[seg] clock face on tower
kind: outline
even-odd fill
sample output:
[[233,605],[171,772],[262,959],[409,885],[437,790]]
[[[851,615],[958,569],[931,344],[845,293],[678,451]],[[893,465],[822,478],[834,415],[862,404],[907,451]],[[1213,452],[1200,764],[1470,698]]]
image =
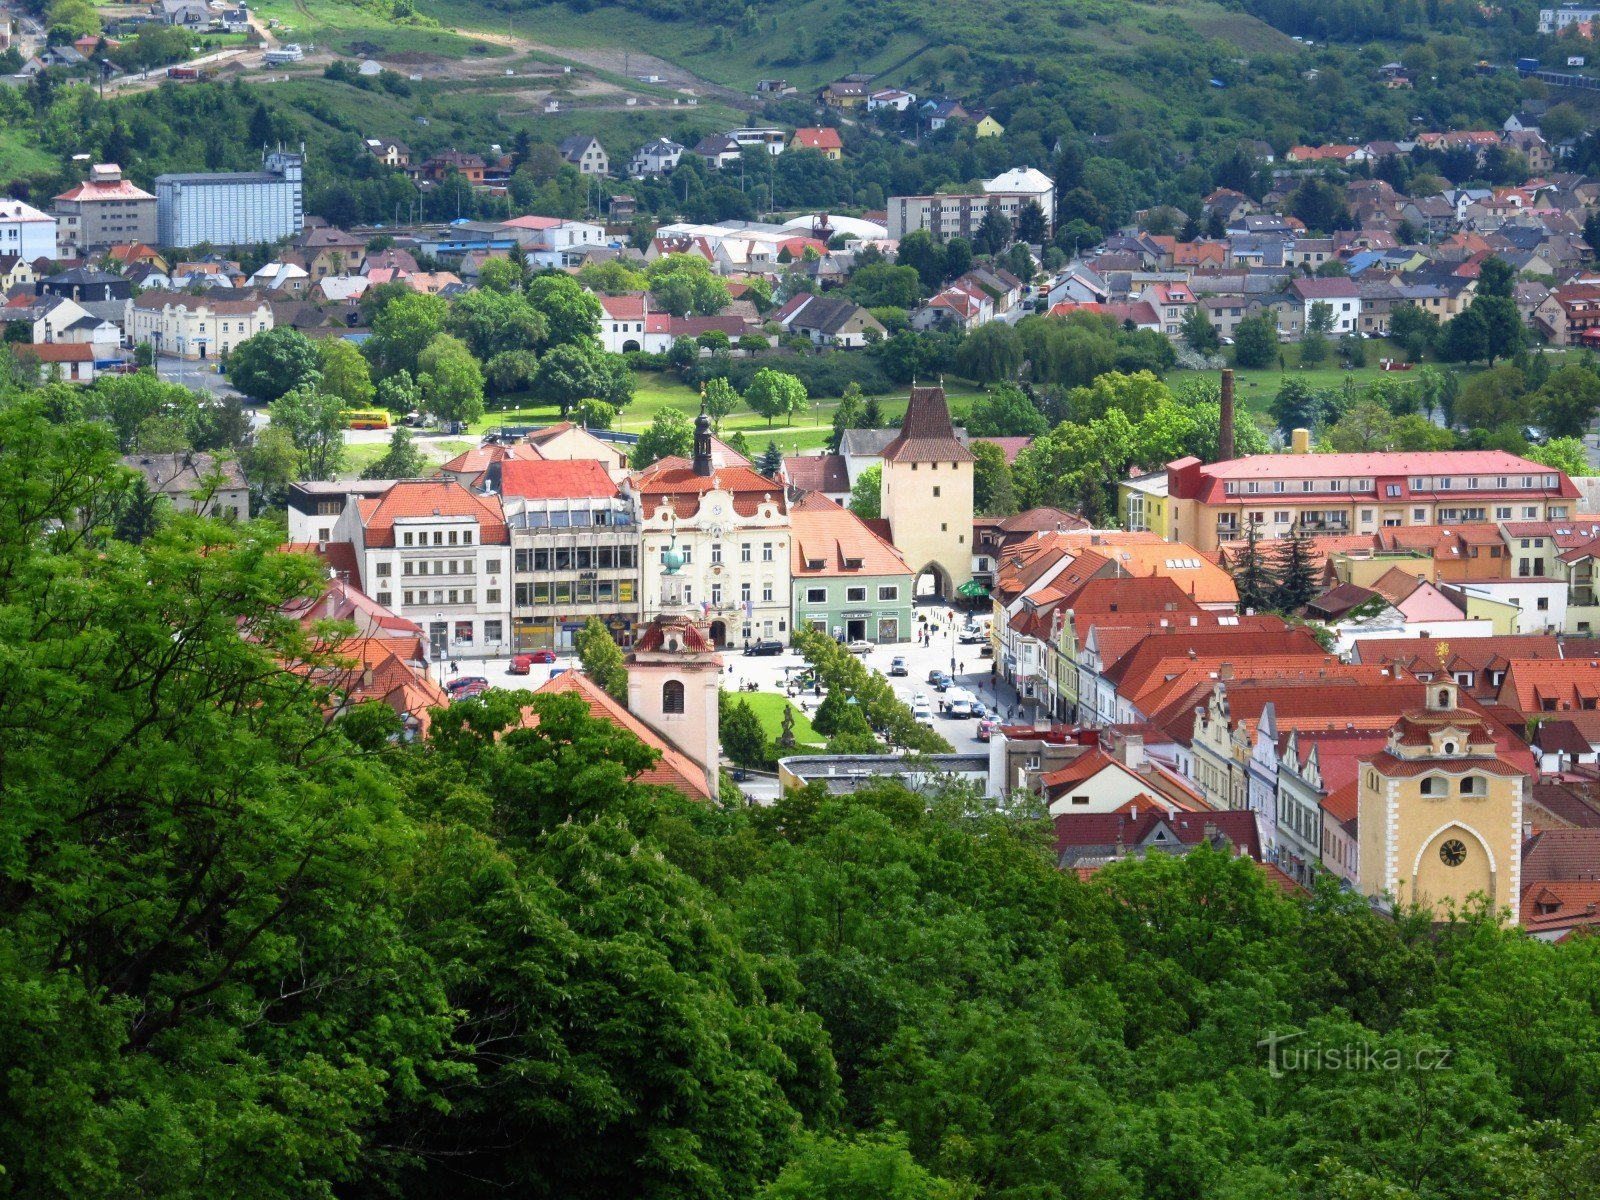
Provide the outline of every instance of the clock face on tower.
[[1439,851],[1442,862],[1446,865],[1452,867],[1459,867],[1464,861],[1467,854],[1466,846],[1459,840],[1452,839],[1442,844]]
[[719,503],[717,504],[713,504],[710,508],[710,512],[713,517],[721,517],[723,514],[723,506]]

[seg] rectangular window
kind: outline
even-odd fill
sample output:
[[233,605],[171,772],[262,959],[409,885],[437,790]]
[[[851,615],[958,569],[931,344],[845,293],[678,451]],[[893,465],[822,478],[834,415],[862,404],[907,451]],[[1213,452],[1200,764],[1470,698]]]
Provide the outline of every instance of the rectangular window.
[[489,574],[494,575],[498,575],[501,571],[502,560],[496,558],[485,560],[484,570]]
[[715,606],[721,606],[722,602],[722,585],[714,582],[711,586],[711,603]]
[[773,562],[773,544],[769,542],[763,543],[762,554],[762,562]]
[[514,602],[519,607],[527,606],[532,603],[533,585],[525,583],[516,583],[514,587]]
[[514,568],[517,573],[524,573],[532,570],[533,554],[529,549],[516,549],[514,553]]
[[713,543],[711,547],[711,563],[714,565],[719,565],[723,562],[722,555],[722,545],[719,543]]
[[821,604],[826,603],[826,588],[807,588],[805,595],[806,602],[810,604]]
[[405,532],[403,535],[403,545],[408,547],[413,545],[413,540],[414,536],[412,532]]
[[484,638],[486,643],[497,643],[504,640],[503,629],[503,623],[498,620],[489,620],[484,622]]
[[552,586],[549,582],[539,582],[534,584],[533,603],[537,605],[547,605],[551,602]]
[[624,580],[617,583],[617,598],[619,602],[624,603],[632,602],[634,598],[634,581]]
[[740,561],[744,563],[750,563],[752,560],[752,544],[748,542],[741,543],[740,552]]
[[533,568],[537,573],[551,570],[551,551],[547,548],[541,548],[534,551],[533,559],[534,563]]
[[496,604],[500,603],[502,593],[500,589],[486,589],[485,602],[488,604]]
[[403,599],[403,604],[410,607],[413,603],[413,599],[414,593],[410,591],[406,591],[402,593]]
[[762,596],[762,602],[769,604],[773,602],[774,598],[773,586],[769,583],[763,585]]
[[388,578],[391,574],[391,564],[385,562],[381,562],[376,565],[376,576],[383,578]]
[[898,585],[889,585],[887,586],[880,586],[878,590],[878,598],[880,602],[896,602],[898,599]]

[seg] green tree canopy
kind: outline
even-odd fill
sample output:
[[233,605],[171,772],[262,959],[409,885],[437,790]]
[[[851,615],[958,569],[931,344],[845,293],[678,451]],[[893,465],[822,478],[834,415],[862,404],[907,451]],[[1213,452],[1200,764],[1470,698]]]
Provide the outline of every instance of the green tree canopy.
[[861,471],[852,487],[848,505],[850,511],[865,519],[874,519],[881,516],[881,495],[882,473],[881,465],[876,464]]
[[281,326],[255,334],[235,347],[228,361],[229,380],[244,394],[260,402],[271,402],[293,390],[319,384],[321,359],[316,346],[303,334],[291,327]]
[[780,417],[786,418],[804,413],[808,400],[805,385],[795,376],[769,368],[762,368],[755,373],[745,391],[743,400],[751,410],[767,418],[769,428]]

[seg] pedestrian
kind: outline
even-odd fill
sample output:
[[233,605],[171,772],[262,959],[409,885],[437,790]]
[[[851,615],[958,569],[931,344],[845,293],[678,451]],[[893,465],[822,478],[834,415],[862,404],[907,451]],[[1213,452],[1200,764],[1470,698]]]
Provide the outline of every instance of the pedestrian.
[[964,662],[959,664],[958,670],[958,674],[965,674],[965,669]]
[[459,675],[460,670],[458,661],[452,660],[450,666],[452,676],[453,675]]

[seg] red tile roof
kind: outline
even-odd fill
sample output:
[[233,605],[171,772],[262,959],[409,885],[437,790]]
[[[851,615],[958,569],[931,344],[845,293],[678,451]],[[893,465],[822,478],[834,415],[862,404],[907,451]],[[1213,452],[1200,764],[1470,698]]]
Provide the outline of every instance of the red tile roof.
[[[535,695],[574,694],[586,703],[592,716],[622,728],[659,753],[658,761],[635,778],[636,782],[673,788],[691,799],[714,800],[707,789],[704,774],[694,761],[677,749],[611,697],[579,670],[569,669],[553,677],[535,691]],[[531,728],[538,727],[538,714],[529,708],[524,715],[524,726]]]
[[369,512],[367,500],[360,502],[367,545],[371,547],[391,547],[395,545],[394,523],[397,519],[436,516],[468,516],[478,521],[478,540],[484,544],[507,544],[509,539],[499,498],[476,495],[453,479],[439,480],[400,481],[373,502]]
[[836,129],[821,127],[797,128],[792,143],[803,149],[812,149],[821,151],[842,149],[842,143],[839,133]]
[[616,498],[620,493],[601,463],[588,459],[550,461],[507,460],[501,466],[501,492],[502,496],[540,499]]
[[837,454],[788,456],[784,460],[784,469],[792,486],[809,492],[828,492],[845,493],[851,490],[844,457]]

